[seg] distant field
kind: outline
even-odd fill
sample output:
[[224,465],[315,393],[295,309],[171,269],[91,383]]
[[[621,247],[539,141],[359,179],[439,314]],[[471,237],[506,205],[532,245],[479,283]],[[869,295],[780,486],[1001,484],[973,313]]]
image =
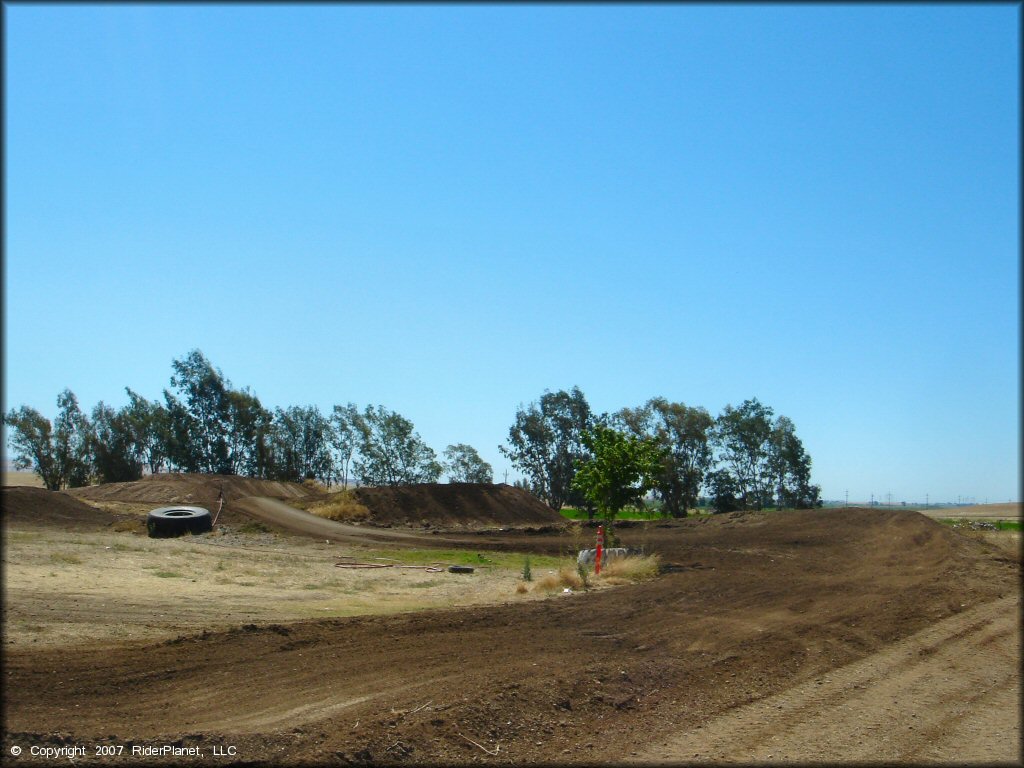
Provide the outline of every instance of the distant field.
[[34,472],[16,471],[0,471],[0,484],[14,486],[24,486],[45,487],[40,478]]
[[934,508],[920,511],[927,516],[936,519],[973,519],[1014,520],[1021,519],[1022,504],[1017,502],[1010,503],[988,504],[973,505],[960,507],[952,507]]

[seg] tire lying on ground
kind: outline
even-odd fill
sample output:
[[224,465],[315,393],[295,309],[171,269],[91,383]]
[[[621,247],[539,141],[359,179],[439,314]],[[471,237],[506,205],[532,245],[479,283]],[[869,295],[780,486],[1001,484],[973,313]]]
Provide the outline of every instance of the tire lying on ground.
[[209,511],[205,508],[193,506],[169,506],[155,509],[148,513],[147,520],[148,536],[155,538],[177,537],[186,533],[197,534],[212,531],[212,519]]

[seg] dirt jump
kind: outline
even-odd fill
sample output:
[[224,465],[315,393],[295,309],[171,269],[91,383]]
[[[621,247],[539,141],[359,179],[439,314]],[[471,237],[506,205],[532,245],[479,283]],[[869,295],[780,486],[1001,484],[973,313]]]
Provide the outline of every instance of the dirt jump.
[[[373,616],[350,616],[190,631],[165,640],[81,642],[69,647],[7,646],[5,657],[5,757],[17,745],[26,764],[53,764],[27,754],[28,747],[88,746],[91,763],[156,765],[160,760],[130,756],[131,747],[165,745],[198,751],[216,763],[253,765],[541,763],[874,762],[1020,762],[1020,546],[951,529],[914,512],[853,508],[721,515],[621,528],[622,543],[660,554],[665,573],[646,583],[534,600]],[[576,543],[567,529],[468,532],[451,524],[440,532],[360,526],[346,535],[401,533],[408,543],[435,547],[439,537],[479,549],[558,554]],[[290,515],[286,495],[272,503],[241,488],[231,491],[235,515]],[[128,747],[121,756],[91,757],[96,747]],[[201,482],[179,503],[203,503]],[[170,757],[162,762],[192,766],[201,758]],[[26,598],[11,592],[7,604]]]

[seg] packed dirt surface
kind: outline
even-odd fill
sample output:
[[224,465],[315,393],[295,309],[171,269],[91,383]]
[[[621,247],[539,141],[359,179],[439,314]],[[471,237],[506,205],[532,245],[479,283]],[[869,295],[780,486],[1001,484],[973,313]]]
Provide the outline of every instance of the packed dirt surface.
[[941,621],[862,660],[854,662],[780,693],[734,709],[707,725],[674,733],[669,741],[643,750],[634,760],[648,764],[716,761],[745,763],[805,761],[811,756],[824,762],[886,763],[931,762],[959,763],[965,761],[964,744],[976,746],[971,761],[1012,764],[1020,760],[1020,744],[1011,738],[991,737],[995,734],[1020,734],[1020,677],[1005,660],[1019,657],[1020,595],[990,601]]
[[[644,584],[533,600],[389,615],[221,625],[160,641],[130,638],[80,641],[58,646],[9,645],[5,653],[5,755],[19,745],[23,764],[53,764],[28,754],[29,746],[86,745],[89,762],[156,764],[161,761],[131,755],[131,746],[195,747],[219,764],[432,763],[579,763],[643,761],[891,759],[910,762],[1020,760],[1020,709],[1006,703],[1020,691],[1019,552],[948,528],[914,512],[844,509],[729,515],[620,528],[622,543],[659,553],[667,573]],[[590,532],[575,531],[450,533],[472,551],[508,550],[556,555],[590,543]],[[164,598],[178,617],[209,615],[221,602],[214,594],[195,601],[165,580]],[[96,623],[124,621],[126,606],[92,603]],[[93,758],[96,746],[128,746],[121,757]],[[407,531],[420,546],[436,546],[438,533]],[[5,558],[19,557],[18,542],[7,542]],[[196,765],[198,757],[163,761]]]

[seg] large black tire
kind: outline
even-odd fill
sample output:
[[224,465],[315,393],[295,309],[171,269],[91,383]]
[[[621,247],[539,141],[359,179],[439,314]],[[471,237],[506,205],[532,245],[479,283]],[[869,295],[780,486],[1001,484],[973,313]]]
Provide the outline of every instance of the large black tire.
[[177,537],[186,533],[197,534],[212,531],[212,519],[209,511],[204,508],[193,506],[170,506],[154,509],[147,515],[147,528],[149,537],[158,538]]

